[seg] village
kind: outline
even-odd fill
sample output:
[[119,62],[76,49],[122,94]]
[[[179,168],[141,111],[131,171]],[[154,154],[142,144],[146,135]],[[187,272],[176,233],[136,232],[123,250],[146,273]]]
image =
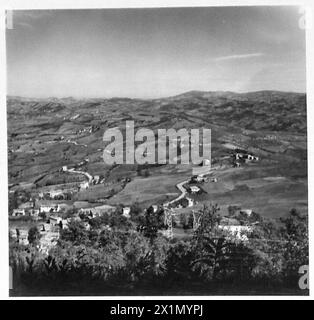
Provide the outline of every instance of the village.
[[[61,185],[53,185],[36,189],[28,199],[10,212],[10,221],[14,221],[31,219],[37,225],[41,236],[38,248],[43,254],[48,254],[50,248],[57,244],[61,230],[66,229],[69,223],[74,220],[83,222],[85,229],[89,230],[90,226],[89,221],[94,218],[109,215],[120,214],[127,219],[131,218],[131,206],[118,207],[102,203],[88,203],[80,201],[70,201],[75,193],[83,190],[87,190],[92,186],[105,183],[105,178],[99,175],[92,175],[79,169],[90,161],[86,158],[72,168],[65,166],[61,167],[60,172],[84,175],[84,180]],[[199,225],[199,217],[197,213],[204,205],[198,201],[198,196],[204,192],[202,185],[208,183],[215,184],[219,179],[212,173],[222,168],[211,166],[211,160],[204,159],[199,167],[193,169],[193,174],[189,180],[185,180],[175,185],[181,193],[174,200],[161,204],[153,204],[144,211],[151,210],[153,214],[158,212],[163,214],[165,227],[158,231],[170,239],[176,236],[175,231],[178,227],[196,231]],[[253,230],[258,221],[253,218],[253,209],[243,209],[239,207],[232,207],[228,216],[223,216],[218,227],[228,236],[243,241],[247,241],[249,235]],[[242,149],[237,148],[230,154],[229,167],[239,167],[245,163],[256,162],[260,159]],[[10,236],[20,243],[28,245],[28,228],[16,227],[10,227]],[[10,193],[15,192],[17,186],[11,186]],[[109,228],[109,225],[103,227]]]

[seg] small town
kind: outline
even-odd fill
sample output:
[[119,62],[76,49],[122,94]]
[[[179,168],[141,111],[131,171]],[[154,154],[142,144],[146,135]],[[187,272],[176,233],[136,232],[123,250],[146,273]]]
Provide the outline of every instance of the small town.
[[[76,192],[88,189],[90,185],[105,184],[104,178],[101,179],[99,175],[92,176],[86,172],[77,170],[90,161],[86,158],[73,168],[69,168],[64,165],[59,171],[66,172],[78,173],[84,176],[87,180],[67,185],[52,185],[47,189],[39,189],[32,190],[32,196],[9,213],[13,220],[25,219],[25,217],[31,217],[39,227],[40,236],[38,247],[41,252],[48,255],[50,248],[56,245],[61,230],[67,228],[70,221],[81,221],[86,229],[90,229],[89,220],[98,217],[105,215],[115,215],[119,214],[130,220],[131,207],[127,206],[120,208],[105,204],[97,204],[89,207],[87,203],[82,203],[78,201],[69,201]],[[145,210],[152,210],[154,214],[158,211],[163,213],[165,222],[164,225],[165,230],[160,230],[164,236],[173,238],[173,224],[180,225],[180,217],[184,216],[187,221],[191,216],[191,227],[195,231],[198,225],[197,218],[195,214],[197,202],[197,195],[203,193],[202,186],[203,183],[216,183],[218,178],[212,177],[212,173],[215,168],[211,168],[210,161],[205,159],[201,165],[202,174],[191,176],[190,180],[177,184],[177,188],[181,193],[178,197],[167,203],[160,205],[153,204]],[[230,236],[243,241],[248,241],[246,234],[251,233],[258,221],[255,221],[249,225],[241,225],[239,221],[234,217],[241,215],[252,216],[252,209],[245,209],[237,208],[233,213],[232,217],[228,216],[223,218],[218,226]],[[259,160],[258,157],[248,153],[244,150],[235,149],[230,156],[230,161],[233,167],[238,167],[243,163],[255,162]],[[29,229],[17,228],[11,227],[10,232],[11,236],[19,243],[29,245],[28,233]],[[13,194],[18,186],[12,186],[9,192]],[[103,228],[110,228],[108,224]]]

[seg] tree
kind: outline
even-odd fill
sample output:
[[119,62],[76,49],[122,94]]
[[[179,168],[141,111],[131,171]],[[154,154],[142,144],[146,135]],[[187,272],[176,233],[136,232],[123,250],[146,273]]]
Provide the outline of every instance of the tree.
[[74,244],[85,244],[88,240],[88,233],[83,222],[72,219],[71,219],[66,229],[62,229],[60,234],[60,238],[61,240],[70,241]]
[[14,208],[15,210],[18,206],[18,204],[17,191],[16,191],[12,193],[9,193],[9,212],[13,211]]
[[41,216],[42,220],[46,220],[47,218],[47,214],[44,212],[40,212],[39,215],[40,218]]
[[37,244],[41,237],[41,235],[37,227],[35,226],[33,227],[31,227],[28,232],[28,240],[30,244],[35,244],[33,245]]
[[295,281],[298,277],[298,271],[300,267],[304,265],[308,265],[309,261],[309,248],[308,225],[308,217],[305,215],[301,215],[296,209],[292,209],[287,217],[281,219],[282,224],[283,222],[283,227],[281,228],[281,232],[283,240],[283,251],[284,263],[283,267],[285,276],[293,281]]
[[97,217],[93,218],[89,220],[89,223],[92,229],[96,230],[101,228],[101,227],[105,225],[109,225],[109,218],[110,220],[108,213],[105,213]]
[[71,208],[67,210],[63,213],[62,214],[62,218],[65,219],[73,217],[78,211],[78,209],[76,208]]
[[192,229],[193,227],[194,220],[193,213],[191,212],[188,217],[188,228]]
[[151,207],[146,210],[144,218],[144,227],[143,232],[144,230],[144,236],[149,238],[151,242],[152,243],[157,236],[158,230],[159,225],[160,227],[160,223],[158,217],[154,212],[153,208]]
[[220,220],[221,222],[221,218],[218,213],[220,209],[217,204],[215,205],[210,204],[209,208],[206,204],[197,214],[199,222],[199,226],[196,231],[195,235],[197,239],[200,238],[200,239],[205,235],[213,235],[218,232],[219,232],[218,227]]
[[226,280],[228,277],[234,279],[242,279],[245,277],[250,277],[256,264],[256,260],[253,251],[244,244],[236,239],[232,239],[226,238],[224,232],[219,227],[219,225],[221,218],[218,213],[220,208],[216,205],[211,205],[208,207],[205,206],[198,214],[199,218],[199,226],[196,231],[194,237],[193,251],[195,254],[191,264],[194,270],[199,272],[199,274],[209,280],[216,280],[221,279]]
[[138,201],[136,201],[131,205],[130,212],[130,213],[132,217],[135,216],[135,217],[139,215],[142,211],[142,209]]
[[191,263],[195,257],[194,248],[191,241],[179,241],[171,245],[167,253],[167,261],[166,259],[167,271],[169,277],[175,281],[183,280],[183,281],[191,279],[193,276],[193,269]]
[[130,228],[131,227],[131,223],[130,223],[129,219],[122,215],[112,214],[109,217],[109,226],[113,228],[126,229],[126,230]]
[[180,223],[183,228],[183,229],[187,229],[187,219],[186,215],[181,213],[180,216]]
[[222,233],[218,227],[221,218],[218,212],[221,209],[216,205],[211,205],[208,207],[204,205],[203,209],[198,212],[199,225],[194,235],[194,249],[195,255],[191,265],[195,269],[203,276],[208,279],[216,279],[221,268],[222,262],[226,257],[227,246],[228,244]]
[[154,210],[153,206],[151,206],[145,211],[144,220],[144,225],[143,223],[144,229],[143,228],[144,234],[144,236],[150,238],[151,242],[157,237],[158,229],[160,229],[165,226],[164,225],[164,209],[159,207],[155,213]]
[[148,169],[146,169],[143,174],[145,178],[149,177],[150,175],[150,173]]
[[191,213],[188,215],[187,215],[183,213],[181,213],[180,218],[180,224],[182,225],[183,229],[192,229],[193,227],[193,220],[194,222],[193,214]]
[[229,206],[228,207],[228,213],[230,217],[234,216],[237,211],[241,209],[240,207],[232,205],[231,205]]
[[217,238],[211,238],[205,235],[204,235],[201,243],[197,242],[195,250],[196,254],[195,257],[191,263],[192,267],[200,272],[199,273],[207,279],[211,279],[216,280],[220,271],[222,271],[222,267],[225,263],[224,259],[225,260],[228,258],[226,254],[227,252],[228,243],[225,238],[221,237]]

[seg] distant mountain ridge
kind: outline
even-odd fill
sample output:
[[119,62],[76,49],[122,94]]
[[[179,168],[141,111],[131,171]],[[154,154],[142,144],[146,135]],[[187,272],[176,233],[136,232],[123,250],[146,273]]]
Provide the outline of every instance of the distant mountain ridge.
[[71,96],[67,97],[49,97],[45,98],[27,97],[12,95],[14,96],[7,95],[7,99],[10,100],[38,101],[43,101],[60,102],[69,103],[77,101],[89,101],[112,100],[125,100],[123,101],[132,100],[150,101],[167,100],[165,99],[174,100],[192,98],[222,98],[233,99],[242,98],[254,99],[270,97],[289,96],[303,96],[307,93],[297,92],[284,91],[272,90],[265,90],[244,92],[240,93],[231,91],[209,91],[191,90],[177,95],[165,97],[155,98],[149,98],[145,99],[124,97],[125,96],[117,97],[118,96],[102,98],[101,97],[89,98],[76,98]]

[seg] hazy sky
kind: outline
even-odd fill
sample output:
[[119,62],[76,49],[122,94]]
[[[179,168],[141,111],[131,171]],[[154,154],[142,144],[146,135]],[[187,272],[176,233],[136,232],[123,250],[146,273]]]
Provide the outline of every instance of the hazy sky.
[[91,10],[19,11],[13,12],[13,29],[7,30],[7,56],[8,94],[13,95],[40,97],[52,96],[97,97],[110,97],[114,96],[151,98],[175,95],[189,90],[224,91],[252,91],[268,89],[305,92],[305,31],[299,28],[299,7],[223,7],[221,8],[191,8]]

